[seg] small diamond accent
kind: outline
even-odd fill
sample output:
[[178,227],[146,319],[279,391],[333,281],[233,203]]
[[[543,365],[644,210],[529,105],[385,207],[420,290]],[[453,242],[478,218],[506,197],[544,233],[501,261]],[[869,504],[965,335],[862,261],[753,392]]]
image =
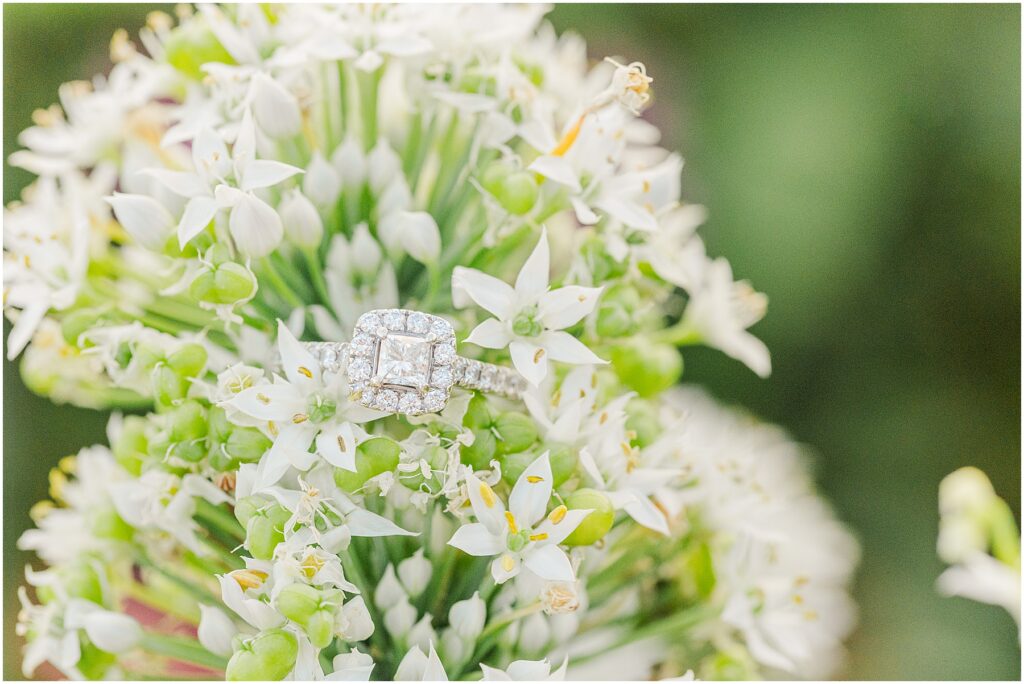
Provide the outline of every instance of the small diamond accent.
[[439,341],[449,339],[453,334],[452,325],[443,319],[437,318],[431,323],[430,331]]
[[381,321],[379,316],[374,312],[369,312],[361,316],[358,321],[358,327],[363,330],[368,331],[373,331],[381,326]]
[[372,371],[371,365],[369,361],[363,358],[357,358],[350,363],[348,371],[348,374],[351,380],[356,381],[360,381],[369,379]]
[[456,355],[453,346],[446,344],[440,344],[435,347],[433,359],[434,363],[438,365],[446,365],[452,363],[454,360]]
[[372,336],[364,333],[361,333],[354,336],[351,345],[351,353],[355,355],[369,355],[373,352],[374,340]]
[[419,334],[426,334],[430,328],[430,322],[427,317],[427,316],[419,312],[413,312],[409,314],[406,325],[409,332],[413,332]]
[[410,414],[422,412],[423,410],[422,402],[417,394],[413,392],[403,392],[399,401],[398,408],[401,413],[410,413]]
[[424,410],[428,412],[437,412],[443,410],[447,402],[447,397],[445,392],[441,390],[430,390],[425,394],[423,401]]
[[434,369],[434,370],[431,376],[431,384],[432,386],[444,389],[451,387],[453,380],[453,375],[450,369],[445,367],[441,367]]
[[405,313],[401,311],[388,311],[383,314],[382,319],[384,325],[388,330],[397,331],[405,330]]
[[375,402],[376,408],[390,412],[394,412],[398,409],[399,399],[398,392],[389,389],[385,389],[378,392]]

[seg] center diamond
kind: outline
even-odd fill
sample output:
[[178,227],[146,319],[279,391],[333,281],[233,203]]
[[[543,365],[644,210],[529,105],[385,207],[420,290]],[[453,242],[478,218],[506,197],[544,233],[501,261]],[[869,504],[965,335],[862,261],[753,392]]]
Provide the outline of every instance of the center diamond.
[[390,333],[380,343],[374,375],[380,377],[383,384],[398,385],[414,388],[424,387],[429,384],[432,344],[420,337],[402,334]]

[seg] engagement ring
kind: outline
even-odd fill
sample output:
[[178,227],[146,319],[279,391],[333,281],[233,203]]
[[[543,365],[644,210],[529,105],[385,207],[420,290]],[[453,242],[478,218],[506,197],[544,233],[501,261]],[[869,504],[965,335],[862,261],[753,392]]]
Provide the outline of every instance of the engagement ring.
[[513,399],[521,397],[527,382],[513,369],[461,357],[456,354],[456,342],[452,324],[440,317],[416,311],[388,309],[367,312],[358,319],[351,343],[312,342],[304,343],[326,372],[346,372],[354,400],[366,407],[386,412],[413,415],[438,412],[445,408],[453,386],[499,394]]

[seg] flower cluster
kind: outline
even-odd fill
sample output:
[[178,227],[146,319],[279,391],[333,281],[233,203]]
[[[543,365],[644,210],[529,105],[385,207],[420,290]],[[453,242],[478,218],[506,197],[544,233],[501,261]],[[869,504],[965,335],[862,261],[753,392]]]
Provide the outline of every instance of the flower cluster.
[[[27,639],[26,675],[45,662],[74,678],[225,676],[229,679],[561,679],[568,674],[598,678],[824,676],[838,666],[855,614],[846,590],[859,550],[814,490],[799,449],[783,433],[677,384],[682,372],[681,346],[705,344],[740,360],[763,377],[771,368],[766,347],[747,330],[764,315],[766,298],[733,276],[728,261],[708,256],[697,232],[705,210],[680,200],[680,157],[657,146],[658,131],[641,117],[653,82],[642,64],[609,59],[592,65],[578,36],[555,34],[538,6],[243,5],[151,14],[136,46],[122,31],[111,42],[112,69],[106,77],[62,87],[59,106],[37,113],[10,162],[39,176],[4,215],[4,311],[14,326],[6,346],[30,387],[58,401],[113,410],[107,442],[61,461],[21,543],[48,567],[27,572],[18,631]],[[434,315],[453,346],[441,347],[421,405],[367,386],[366,312],[400,308]],[[516,370],[451,388],[455,350],[476,374],[484,361]],[[348,342],[352,363],[342,363],[317,340]],[[510,381],[527,388],[520,400],[485,392]],[[409,329],[434,325],[428,316],[396,314]]]

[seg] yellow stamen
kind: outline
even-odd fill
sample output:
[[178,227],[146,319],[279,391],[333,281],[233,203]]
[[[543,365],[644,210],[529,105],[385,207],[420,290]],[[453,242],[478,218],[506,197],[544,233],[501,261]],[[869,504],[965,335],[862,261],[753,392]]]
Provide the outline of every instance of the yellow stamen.
[[494,493],[490,486],[483,482],[480,483],[479,492],[481,497],[488,508],[493,508],[496,502],[496,498]]
[[341,451],[347,451],[346,443],[342,435],[337,435],[337,443]]
[[268,431],[270,432],[271,436],[276,438],[279,434],[279,430],[276,425],[275,421],[268,421]]
[[508,523],[509,531],[513,535],[518,533],[518,527],[514,516],[511,512],[507,511],[505,513],[505,517]]
[[307,578],[312,579],[316,574],[324,565],[325,561],[319,557],[311,554],[304,558],[301,564],[302,570]]
[[565,134],[555,147],[550,153],[553,156],[563,156],[572,146],[576,140],[580,132],[581,128],[586,116],[584,112],[576,121]]
[[535,364],[540,362],[541,358],[545,355],[545,350],[542,348],[538,348],[533,357],[533,361]]
[[531,475],[526,478],[528,482],[532,484],[536,484],[542,482],[543,478],[535,475]]
[[560,505],[549,513],[548,520],[553,524],[559,524],[565,517],[568,510],[565,505]]
[[257,398],[262,404],[268,405],[272,400],[266,395],[262,393],[257,393]]
[[308,420],[308,415],[301,413],[295,413],[292,418],[292,422],[295,424],[300,424]]
[[312,378],[313,374],[308,368],[304,366],[298,367],[298,372],[308,378]]
[[529,540],[534,542],[546,540],[548,537],[548,533],[539,533],[528,536]]
[[267,573],[259,570],[247,569],[231,573],[231,577],[244,589],[251,589],[260,587],[268,577]]
[[502,567],[506,572],[510,572],[514,569],[515,565],[515,560],[512,556],[505,554],[507,555],[502,556]]

